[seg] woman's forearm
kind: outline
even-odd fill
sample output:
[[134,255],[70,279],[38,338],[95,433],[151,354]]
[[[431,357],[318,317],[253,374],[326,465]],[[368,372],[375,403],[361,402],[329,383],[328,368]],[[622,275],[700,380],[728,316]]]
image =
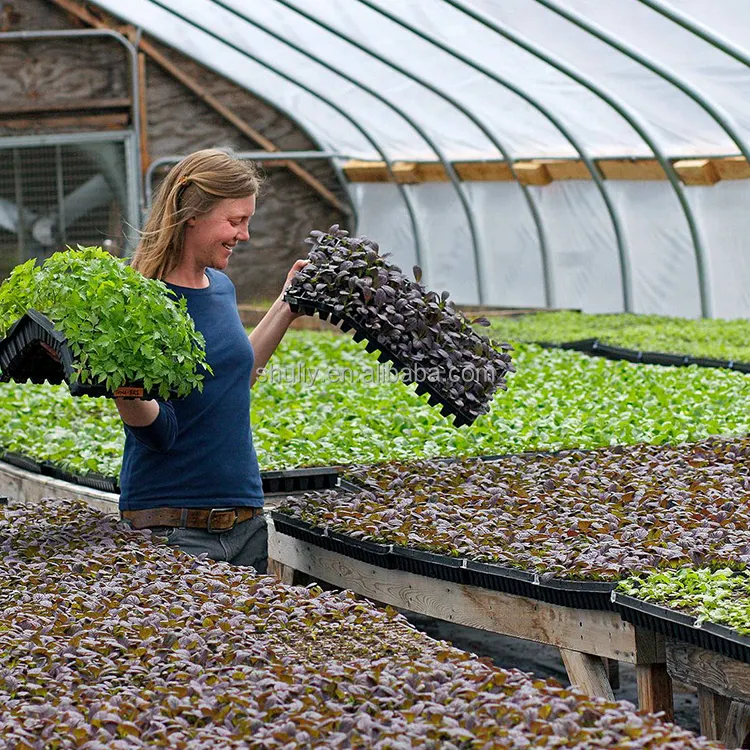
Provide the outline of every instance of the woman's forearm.
[[292,313],[288,304],[279,297],[274,303],[263,318],[250,334],[249,338],[254,350],[255,356],[253,371],[251,377],[251,387],[257,379],[258,374],[266,365],[292,322],[298,315]]
[[115,404],[120,414],[122,421],[126,424],[133,427],[143,427],[151,425],[159,415],[159,406],[158,402],[152,400],[146,401],[134,399],[130,399],[114,398]]

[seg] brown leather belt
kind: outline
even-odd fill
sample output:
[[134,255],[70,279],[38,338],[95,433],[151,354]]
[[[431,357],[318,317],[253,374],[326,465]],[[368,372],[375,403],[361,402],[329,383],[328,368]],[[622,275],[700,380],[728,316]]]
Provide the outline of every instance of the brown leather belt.
[[161,508],[138,510],[125,510],[121,512],[122,519],[128,521],[133,529],[140,529],[160,526],[204,529],[211,533],[223,532],[231,529],[237,524],[258,516],[263,513],[263,508],[255,507],[230,507],[228,508],[200,509],[186,508]]

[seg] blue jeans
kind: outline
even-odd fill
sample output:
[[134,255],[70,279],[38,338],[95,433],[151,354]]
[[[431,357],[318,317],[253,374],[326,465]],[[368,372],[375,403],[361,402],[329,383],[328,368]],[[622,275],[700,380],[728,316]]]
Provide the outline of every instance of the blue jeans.
[[209,559],[228,562],[236,565],[253,567],[259,574],[267,573],[268,551],[268,535],[265,515],[261,515],[237,524],[231,529],[225,532],[211,533],[203,529],[171,527],[151,527],[154,536],[165,538],[169,546],[176,547],[191,555],[196,556],[206,552]]

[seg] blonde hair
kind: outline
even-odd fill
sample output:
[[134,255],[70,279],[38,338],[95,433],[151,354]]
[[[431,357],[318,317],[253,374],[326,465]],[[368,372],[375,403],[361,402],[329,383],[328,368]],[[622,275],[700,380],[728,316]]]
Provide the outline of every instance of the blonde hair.
[[229,152],[219,149],[204,149],[196,152],[186,157],[171,169],[160,185],[155,195],[151,210],[132,260],[131,266],[147,278],[164,279],[179,263],[183,249],[185,226],[189,218],[206,214],[223,199],[236,199],[257,195],[262,180],[256,166],[249,161],[238,159]]

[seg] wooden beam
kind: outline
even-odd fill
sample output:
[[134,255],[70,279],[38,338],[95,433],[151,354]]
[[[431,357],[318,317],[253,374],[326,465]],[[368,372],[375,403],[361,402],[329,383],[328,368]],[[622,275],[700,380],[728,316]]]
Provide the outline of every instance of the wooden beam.
[[718,174],[721,180],[727,180],[750,179],[750,165],[742,155],[735,157],[729,157],[721,159],[713,159],[712,163]]
[[559,649],[571,684],[575,686],[587,695],[601,697],[611,701],[615,700],[614,694],[610,684],[608,672],[601,657],[585,653],[563,649]]
[[114,110],[129,110],[132,105],[131,98],[105,98],[101,99],[53,99],[28,102],[18,102],[10,104],[0,104],[0,118],[23,117],[30,115],[42,115],[42,116],[76,112],[93,112],[98,113]]
[[37,116],[32,119],[21,119],[13,118],[7,119],[0,117],[0,128],[23,131],[28,130],[32,131],[38,128],[60,128],[83,129],[114,130],[121,130],[128,127],[130,120],[129,112],[95,115],[83,115],[44,117]]
[[460,178],[465,181],[512,181],[515,179],[507,163],[503,161],[485,161],[483,162],[455,162],[454,166]]
[[632,180],[636,181],[665,180],[666,176],[658,161],[654,159],[600,159],[595,160],[606,180]]
[[[245,122],[241,117],[206,90],[199,82],[183,71],[147,40],[141,38],[139,48],[173,77],[181,83],[202,101],[229,122],[244,135],[254,141],[264,150],[271,152],[280,151],[279,147]],[[344,204],[316,177],[295,162],[285,162],[292,173],[312,188],[318,195],[335,208],[345,214],[350,214],[350,208]],[[80,20],[95,28],[110,29],[114,28],[72,0],[49,0]]]
[[544,164],[550,177],[554,181],[579,180],[591,180],[592,178],[590,173],[584,162],[580,160],[552,160],[540,159],[535,161]]
[[140,130],[140,143],[141,169],[142,178],[146,175],[151,162],[148,133],[148,110],[146,76],[146,57],[144,53],[138,52],[138,87],[139,91],[138,95]]
[[343,166],[344,175],[352,182],[373,183],[383,183],[391,181],[385,162],[372,162],[360,160],[349,160]]
[[638,705],[640,710],[652,713],[664,712],[665,721],[674,721],[674,708],[672,682],[665,664],[636,664],[636,673],[638,696]]
[[699,720],[701,733],[709,739],[719,740],[723,737],[732,700],[716,693],[706,687],[698,686]]
[[712,160],[704,159],[687,159],[674,162],[674,167],[684,185],[693,186],[712,186],[721,180],[720,176]]
[[295,570],[285,565],[274,560],[269,559],[268,564],[268,574],[276,577],[279,582],[290,585],[294,585],[294,578]]
[[[679,160],[673,164],[685,185],[712,185],[723,179],[750,179],[750,167],[743,157],[728,157],[724,159],[691,159]],[[528,185],[546,185],[559,180],[592,180],[591,175],[583,161],[571,159],[536,159],[516,162],[514,167],[522,183]],[[656,159],[600,159],[595,161],[606,180],[633,180],[664,181],[667,177]],[[481,162],[454,162],[453,166],[462,181],[511,181],[515,179],[508,165],[503,161],[485,161]],[[416,162],[402,161],[395,164],[393,168],[399,182],[414,184],[424,182],[444,182],[449,178],[440,162]],[[384,162],[351,160],[344,165],[345,176],[352,182],[389,182],[390,178]]]
[[670,673],[674,679],[694,687],[702,686],[728,698],[750,702],[750,665],[710,651],[678,641],[668,639],[666,645],[666,662]]
[[546,165],[542,163],[530,161],[525,163],[520,161],[515,163],[514,168],[519,181],[521,184],[529,186],[544,186],[551,183],[552,179]]

